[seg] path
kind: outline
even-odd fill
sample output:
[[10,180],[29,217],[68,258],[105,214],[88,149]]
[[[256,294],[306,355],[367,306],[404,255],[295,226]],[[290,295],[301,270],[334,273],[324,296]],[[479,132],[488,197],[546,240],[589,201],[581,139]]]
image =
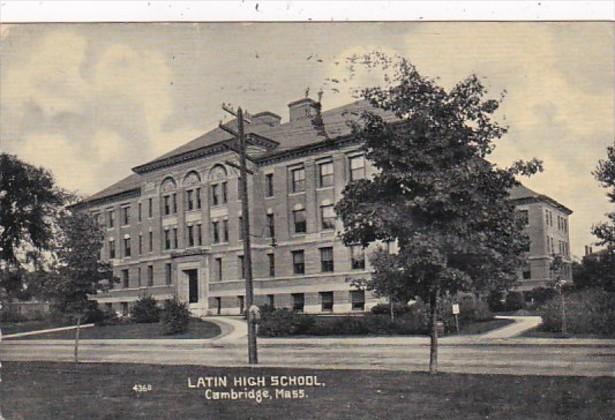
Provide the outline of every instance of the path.
[[537,327],[543,322],[540,316],[496,316],[497,319],[509,319],[515,321],[512,324],[493,330],[481,335],[484,338],[510,338],[518,336],[527,331]]

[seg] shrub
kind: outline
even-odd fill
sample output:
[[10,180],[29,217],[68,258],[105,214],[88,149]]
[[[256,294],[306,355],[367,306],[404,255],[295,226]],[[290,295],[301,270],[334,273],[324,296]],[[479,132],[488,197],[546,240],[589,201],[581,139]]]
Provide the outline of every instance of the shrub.
[[558,292],[553,288],[537,287],[527,292],[527,297],[531,300],[534,307],[540,306],[553,299],[558,296]]
[[[390,303],[380,303],[374,306],[373,306],[370,312],[373,314],[382,315],[390,315],[391,310],[390,309]],[[411,311],[411,305],[404,304],[398,303],[394,303],[393,308],[394,306],[394,312],[395,316],[399,316],[403,314],[407,313]]]
[[16,322],[22,322],[27,321],[27,318],[21,314],[15,311],[11,310],[3,310],[1,311],[0,312],[0,322],[6,323],[11,322],[11,323]]
[[505,311],[514,311],[525,308],[525,300],[523,294],[519,292],[512,291],[507,294],[505,304]]
[[[615,293],[610,293],[600,289],[585,289],[564,295],[566,312],[567,332],[575,334],[591,334],[615,336]],[[537,309],[543,320],[540,330],[555,332],[561,332],[562,321],[561,314],[561,301],[559,295]]]
[[301,314],[293,312],[285,308],[262,312],[261,319],[259,322],[259,335],[270,337],[275,337],[307,334],[314,323],[314,317],[309,315]]
[[165,302],[165,304],[160,314],[160,319],[161,331],[163,335],[171,335],[181,333],[187,331],[190,317],[190,313],[186,304],[173,299]]
[[495,290],[490,292],[487,298],[487,303],[491,311],[496,312],[500,312],[505,310],[505,303],[504,292],[497,290]]
[[131,316],[131,320],[136,323],[152,323],[159,322],[160,318],[160,309],[157,305],[156,301],[153,297],[149,296],[144,296],[139,298],[132,307],[130,312]]

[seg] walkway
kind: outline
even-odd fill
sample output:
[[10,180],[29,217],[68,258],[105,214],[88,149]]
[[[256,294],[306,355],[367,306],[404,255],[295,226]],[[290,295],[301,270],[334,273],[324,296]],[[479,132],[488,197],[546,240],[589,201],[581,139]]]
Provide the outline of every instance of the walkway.
[[527,331],[537,327],[543,322],[540,316],[496,316],[497,319],[509,319],[515,321],[512,324],[493,330],[481,335],[482,338],[510,338],[518,336]]

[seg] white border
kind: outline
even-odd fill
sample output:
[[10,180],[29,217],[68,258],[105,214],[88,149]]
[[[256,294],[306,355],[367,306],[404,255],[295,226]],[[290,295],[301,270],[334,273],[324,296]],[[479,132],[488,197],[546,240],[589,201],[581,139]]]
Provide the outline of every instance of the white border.
[[133,22],[163,21],[172,22],[207,21],[217,22],[226,21],[395,21],[405,20],[428,21],[468,20],[472,21],[517,20],[543,21],[554,20],[615,20],[615,2],[611,1],[421,1],[261,1],[248,0],[214,1],[26,1],[6,0],[0,2],[0,22],[7,23],[40,22]]

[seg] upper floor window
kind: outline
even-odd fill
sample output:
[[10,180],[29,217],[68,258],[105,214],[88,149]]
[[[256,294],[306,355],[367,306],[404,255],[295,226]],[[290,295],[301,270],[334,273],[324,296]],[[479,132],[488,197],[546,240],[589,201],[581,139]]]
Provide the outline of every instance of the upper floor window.
[[165,281],[166,285],[168,285],[172,284],[172,264],[170,263],[166,263],[165,266]]
[[306,213],[305,209],[301,206],[297,206],[293,211],[294,233],[306,233]]
[[187,237],[188,247],[193,247],[195,244],[194,225],[188,225],[186,228],[187,233]]
[[212,221],[212,239],[213,243],[219,243],[220,241],[219,223],[218,221],[214,221],[213,223]]
[[220,281],[223,280],[223,270],[222,259],[222,257],[215,258],[215,276],[216,280]]
[[107,212],[107,216],[108,226],[109,228],[113,228],[115,224],[115,212],[114,210],[110,210],[108,211]]
[[154,282],[154,275],[153,266],[151,265],[150,264],[147,268],[147,285],[149,286],[153,286]]
[[321,226],[323,230],[328,230],[335,229],[335,225],[336,217],[333,204],[328,201],[326,201],[321,204],[320,210],[321,208]]
[[148,198],[148,218],[152,218],[153,216],[153,200],[152,198]]
[[131,241],[130,237],[126,237],[128,238],[124,238],[124,256],[126,257],[130,257],[131,255]]
[[196,225],[196,229],[197,243],[199,246],[202,245],[202,227],[200,223]]
[[153,250],[153,233],[151,230],[148,235],[148,246],[149,252],[152,252]]
[[176,184],[174,180],[169,177],[164,180],[161,186],[161,192],[163,196],[163,214],[166,216],[177,212],[177,195],[174,191],[176,188]]
[[140,201],[138,204],[138,222],[141,222],[142,220],[142,204]]
[[291,192],[296,193],[305,191],[305,172],[304,168],[297,168],[292,170],[291,171]]
[[227,194],[227,172],[223,165],[215,165],[211,170],[209,174],[209,180],[211,185],[210,189],[211,193],[211,200],[212,206],[216,206],[221,205],[227,203],[228,199]]
[[191,170],[184,178],[182,184],[186,189],[186,210],[190,211],[201,208],[200,185],[201,181],[200,177],[197,172]]
[[128,269],[124,269],[121,271],[122,279],[122,284],[123,288],[128,288],[129,286],[129,273]]
[[294,250],[296,251],[292,251],[293,269],[294,274],[303,274],[305,273],[305,269],[304,252],[303,250]]
[[122,225],[129,225],[130,221],[130,207],[128,206],[126,206],[121,208],[122,216]]
[[358,269],[363,270],[365,269],[365,253],[363,247],[359,245],[355,245],[350,247],[351,255],[351,267],[354,271]]
[[137,286],[140,287],[141,287],[142,283],[142,272],[141,267],[138,267],[137,270]]
[[222,227],[223,225],[223,241],[225,242],[229,242],[229,224],[228,219],[224,219],[223,222]]
[[171,234],[170,230],[166,229],[164,231],[164,239],[165,249],[171,249]]
[[319,186],[320,188],[333,186],[334,180],[334,168],[332,162],[326,162],[318,165],[319,169]]
[[267,231],[268,237],[272,237],[271,238],[275,237],[275,220],[274,215],[275,214],[271,213],[266,215],[267,219]]
[[353,156],[349,158],[350,174],[349,172],[350,177],[350,181],[366,178],[365,165],[365,160],[363,155],[358,156]]
[[265,175],[265,196],[268,197],[272,197],[274,194],[273,173],[271,173]]
[[116,255],[115,245],[115,241],[114,240],[110,240],[108,241],[109,259],[114,259]]
[[324,248],[320,248],[321,266],[321,272],[334,272],[334,264],[333,247],[326,247]]

